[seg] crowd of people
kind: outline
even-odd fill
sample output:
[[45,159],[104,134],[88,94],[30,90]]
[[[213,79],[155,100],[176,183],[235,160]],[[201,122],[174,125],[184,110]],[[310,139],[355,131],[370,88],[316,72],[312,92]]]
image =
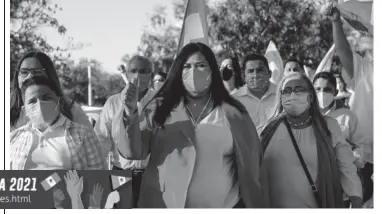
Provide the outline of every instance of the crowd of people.
[[[13,81],[11,95],[11,170],[58,170],[62,169],[89,170],[131,170],[133,185],[132,207],[147,208],[351,208],[372,207],[373,189],[373,55],[369,40],[362,38],[355,45],[349,44],[343,30],[339,11],[334,7],[329,15],[333,26],[333,38],[343,69],[342,75],[324,71],[313,75],[305,73],[302,63],[295,59],[288,59],[285,64],[283,77],[279,83],[270,82],[272,75],[267,58],[261,55],[250,53],[244,57],[241,66],[237,57],[231,56],[222,61],[220,68],[212,50],[204,43],[189,43],[179,51],[168,73],[155,72],[150,60],[142,56],[133,56],[123,74],[128,81],[121,93],[109,97],[94,127],[78,104],[63,94],[53,62],[46,54],[37,51],[28,53],[19,60]],[[350,84],[352,89],[346,87],[346,83]]]

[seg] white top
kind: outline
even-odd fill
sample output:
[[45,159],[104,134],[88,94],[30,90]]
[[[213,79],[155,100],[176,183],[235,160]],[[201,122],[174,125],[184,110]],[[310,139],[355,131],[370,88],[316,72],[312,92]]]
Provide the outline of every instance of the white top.
[[232,92],[231,95],[237,99],[244,105],[257,129],[258,134],[260,135],[260,133],[274,113],[275,112],[276,104],[275,100],[277,87],[275,84],[271,83],[268,90],[261,99],[259,99],[253,95],[251,93],[246,85]]
[[[353,78],[354,86],[354,96],[350,99],[349,104],[352,111],[357,115],[358,119],[358,128],[359,130],[357,138],[360,138],[363,143],[363,149],[366,161],[373,163],[373,97],[373,62],[359,56],[359,55],[355,53],[353,54],[354,62],[354,74]],[[343,73],[344,78],[347,77],[347,73]]]
[[231,171],[231,164],[227,155],[233,154],[233,138],[222,108],[215,108],[212,112],[201,121],[195,128],[195,142],[193,142],[196,152],[196,159],[193,174],[189,185],[186,202],[186,207],[198,208],[231,208],[235,206],[239,200],[239,190],[238,183],[233,185],[234,180]]
[[[124,126],[123,125],[123,122],[113,122],[116,121],[122,121],[122,112],[124,111],[124,107],[121,100],[121,93],[112,96],[108,98],[96,123],[94,127],[95,132],[99,141],[103,148],[103,156],[106,158],[109,152],[112,151],[112,165],[124,169],[142,169],[146,168],[148,161],[149,157],[144,160],[128,160],[121,156],[118,150],[116,143],[121,138],[120,133],[117,132],[121,129],[120,125]],[[143,109],[139,102],[138,104],[138,109]],[[123,127],[123,131],[126,127]],[[144,115],[141,117],[144,118]]]
[[25,165],[24,170],[67,170],[72,169],[71,157],[67,143],[65,139],[65,130],[63,126],[65,123],[66,118],[60,117],[58,121],[51,127],[42,132],[37,129],[33,127],[32,136],[32,146],[28,155]]
[[[286,127],[282,122],[274,134],[265,152],[263,164],[268,174],[270,193],[270,204],[272,208],[316,208],[318,207],[308,180],[301,165]],[[359,178],[357,174],[357,169],[353,163],[354,157],[349,145],[345,140],[338,125],[334,119],[327,117],[327,121],[328,127],[332,134],[333,145],[337,161],[337,166],[339,170],[339,174],[342,187],[345,193],[350,196],[355,196],[362,197],[362,186]],[[316,143],[317,143],[312,126],[302,129],[291,129],[313,180],[317,180],[317,175],[318,159]]]

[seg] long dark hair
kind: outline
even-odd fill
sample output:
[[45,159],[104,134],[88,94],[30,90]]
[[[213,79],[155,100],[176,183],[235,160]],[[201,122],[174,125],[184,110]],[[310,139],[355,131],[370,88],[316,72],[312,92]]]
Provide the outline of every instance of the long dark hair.
[[220,106],[225,102],[239,110],[242,113],[247,113],[245,107],[238,101],[232,97],[230,95],[225,88],[220,74],[218,65],[214,54],[208,46],[202,43],[190,43],[183,47],[177,56],[171,67],[166,80],[164,84],[154,97],[153,100],[160,97],[164,99],[161,104],[157,109],[154,116],[154,120],[159,126],[163,126],[166,120],[174,108],[179,105],[182,99],[186,101],[185,97],[187,92],[183,85],[182,78],[182,74],[183,66],[188,58],[194,53],[199,52],[205,57],[211,70],[211,77],[212,79],[210,88],[212,100],[214,104],[214,107]]
[[63,97],[64,96],[55,67],[52,61],[49,56],[42,52],[36,51],[26,53],[18,62],[14,74],[13,81],[11,87],[10,113],[11,127],[15,127],[19,119],[22,107],[24,105],[22,97],[21,89],[19,87],[18,76],[20,67],[23,61],[28,58],[34,58],[38,59],[41,65],[45,70],[48,80],[52,82],[57,90],[56,92],[57,96],[61,98],[60,106],[60,110],[62,114],[66,116],[68,119],[72,120],[72,115],[70,110],[71,106]]

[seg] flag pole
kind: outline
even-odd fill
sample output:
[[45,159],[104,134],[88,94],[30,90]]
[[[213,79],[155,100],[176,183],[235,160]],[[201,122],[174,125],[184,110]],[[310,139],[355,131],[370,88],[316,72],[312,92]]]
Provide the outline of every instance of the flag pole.
[[187,10],[190,2],[190,0],[188,0],[187,3],[184,16],[183,19],[182,27],[180,36],[178,42],[179,40],[178,47],[176,54],[174,58],[175,59],[183,45],[184,41],[182,41],[182,39],[184,31],[184,26],[187,14]]
[[92,92],[91,77],[91,67],[89,63],[88,68],[88,106],[92,106]]

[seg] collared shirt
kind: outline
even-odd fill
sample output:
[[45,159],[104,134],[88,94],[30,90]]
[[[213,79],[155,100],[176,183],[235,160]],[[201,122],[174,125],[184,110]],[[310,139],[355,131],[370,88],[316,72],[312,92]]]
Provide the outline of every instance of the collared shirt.
[[[362,57],[355,53],[353,53],[354,65],[354,75],[352,81],[349,81],[354,83],[354,94],[349,103],[350,109],[357,115],[358,119],[358,127],[357,138],[361,139],[366,162],[367,161],[373,163],[373,97],[373,62],[367,59]],[[343,75],[345,79],[349,76],[344,72]]]
[[[116,130],[125,130],[125,127],[118,127],[124,124],[119,121],[123,121],[122,114],[123,116],[124,106],[121,100],[121,93],[112,96],[108,98],[98,119],[94,127],[95,132],[103,148],[103,155],[105,158],[108,154],[108,152],[112,152],[112,165],[124,169],[142,169],[146,168],[149,158],[149,157],[145,160],[129,160],[120,155],[117,144],[121,136],[117,136],[121,133]],[[138,101],[138,110],[140,114],[144,106],[140,105],[150,98],[156,93],[150,89],[147,94],[143,97],[140,103]]]
[[358,119],[356,115],[349,109],[345,108],[337,108],[337,104],[334,104],[334,106],[326,112],[323,114],[332,118],[336,119],[339,125],[346,140],[348,140],[351,144],[355,145],[353,152],[356,156],[360,156],[364,159],[363,145],[362,138],[362,134],[359,133],[360,129],[358,127]]
[[32,125],[32,144],[31,149],[26,162],[24,169],[26,170],[37,169],[46,170],[50,170],[71,169],[71,164],[69,148],[66,142],[65,137],[65,132],[64,125],[66,121],[65,117],[60,116],[59,120],[52,126],[47,129],[43,133]]
[[244,105],[257,129],[258,134],[260,134],[262,130],[265,126],[270,118],[271,118],[275,111],[276,105],[276,100],[275,102],[277,86],[271,82],[269,88],[260,100],[251,93],[246,85],[232,92],[231,95],[237,99]]
[[[92,129],[83,125],[75,123],[66,118],[65,119],[61,127],[64,129],[65,139],[69,151],[71,164],[71,169],[80,170],[102,170],[107,168],[106,164],[106,160],[102,158],[99,143]],[[35,132],[35,131],[30,121],[27,124],[11,132],[10,141],[11,139],[11,170],[24,170],[29,157],[30,158]],[[41,141],[41,145],[47,145],[45,141]],[[58,132],[58,137],[60,136],[60,132]],[[61,117],[65,117],[62,114]]]

